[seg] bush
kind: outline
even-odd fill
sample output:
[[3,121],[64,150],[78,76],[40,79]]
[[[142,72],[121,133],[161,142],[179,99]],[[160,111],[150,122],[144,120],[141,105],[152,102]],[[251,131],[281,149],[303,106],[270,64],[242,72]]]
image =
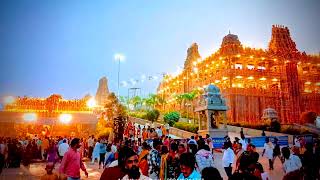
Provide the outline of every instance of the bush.
[[159,118],[160,114],[160,112],[158,110],[154,109],[155,110],[151,110],[147,111],[145,118],[146,119],[153,122]]
[[148,112],[142,111],[135,111],[133,112],[129,112],[128,115],[134,117],[142,119],[146,119],[147,113]]
[[180,129],[194,133],[197,133],[198,131],[198,125],[196,125],[184,122],[177,122],[174,124],[174,128],[175,127],[179,129]]
[[167,123],[171,126],[172,126],[177,122],[179,121],[180,117],[180,116],[179,112],[174,111],[172,112],[166,113],[163,118],[165,120],[163,121]]

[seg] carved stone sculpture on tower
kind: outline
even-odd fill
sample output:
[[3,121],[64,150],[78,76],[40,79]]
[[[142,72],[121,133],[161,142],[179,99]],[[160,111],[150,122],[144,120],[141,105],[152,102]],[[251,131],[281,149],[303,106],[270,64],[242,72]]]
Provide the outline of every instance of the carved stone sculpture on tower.
[[104,106],[107,100],[109,93],[108,85],[108,81],[106,77],[102,77],[99,81],[99,85],[97,90],[95,98],[96,100],[97,105],[102,106]]

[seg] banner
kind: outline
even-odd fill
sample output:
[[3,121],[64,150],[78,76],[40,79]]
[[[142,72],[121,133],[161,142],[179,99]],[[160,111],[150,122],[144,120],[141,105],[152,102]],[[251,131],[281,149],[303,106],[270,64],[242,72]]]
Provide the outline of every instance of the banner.
[[[273,142],[274,142],[274,138],[277,138],[278,140],[278,144],[281,146],[287,146],[289,145],[288,140],[288,136],[260,136],[258,137],[254,137],[246,138],[246,141],[247,143],[249,138],[251,140],[251,144],[255,145],[257,147],[264,147],[264,144],[267,137],[269,137],[270,141]],[[218,149],[222,148],[224,142],[224,138],[223,137],[221,138],[212,138],[213,147]]]

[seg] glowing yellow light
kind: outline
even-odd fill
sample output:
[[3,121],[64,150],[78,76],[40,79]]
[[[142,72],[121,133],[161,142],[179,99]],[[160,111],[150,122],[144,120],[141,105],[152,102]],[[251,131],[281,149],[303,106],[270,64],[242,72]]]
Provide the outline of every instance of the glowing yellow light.
[[267,79],[265,77],[261,77],[263,78],[261,78],[259,79],[263,81]]
[[216,64],[216,67],[220,66],[218,65],[220,64]]
[[309,93],[313,92],[312,91],[308,89],[305,89],[304,92]]
[[240,55],[239,53],[237,56],[238,58],[242,56]]
[[206,64],[206,68],[207,67],[210,65]]
[[205,70],[205,73],[209,72],[207,71],[209,70]]
[[60,122],[66,124],[70,123],[70,122],[72,119],[72,115],[68,114],[61,114],[59,117]]
[[196,73],[198,73],[198,68],[194,67],[196,68],[193,68],[193,71]]
[[253,59],[253,56],[251,54],[250,59]]
[[263,57],[260,59],[265,60],[265,57]]
[[224,58],[220,57],[219,56],[219,60],[222,60]]
[[197,62],[199,63],[203,60],[201,58],[198,58]]
[[96,106],[96,102],[93,96],[92,98],[90,98],[87,102],[87,106],[90,108],[94,108]]
[[314,84],[317,86],[320,86],[320,82],[318,82]]
[[273,82],[277,82],[278,80],[275,78],[272,79]]
[[227,77],[222,77],[222,80],[227,80],[229,78]]
[[193,63],[194,67],[197,63],[195,60]]
[[238,82],[237,87],[242,88],[243,86],[240,82],[239,84]]
[[11,104],[15,102],[15,97],[11,96],[8,96],[4,97],[3,101],[4,99],[4,105],[6,105]]
[[253,80],[255,78],[252,76],[250,76],[246,79]]
[[277,59],[275,58],[272,60],[277,61]]
[[285,63],[289,63],[289,60],[286,60]]
[[215,83],[219,83],[221,81],[219,80],[215,80]]
[[307,85],[310,85],[311,83],[312,82],[308,81],[304,83]]
[[236,76],[237,79],[241,79],[243,77],[241,76]]
[[118,53],[114,55],[114,59],[117,61],[120,61],[121,62],[125,60],[125,56],[123,54],[119,53]]
[[26,121],[36,121],[37,119],[37,114],[35,113],[26,113],[23,115],[23,119]]
[[222,62],[223,63],[225,63],[224,59]]

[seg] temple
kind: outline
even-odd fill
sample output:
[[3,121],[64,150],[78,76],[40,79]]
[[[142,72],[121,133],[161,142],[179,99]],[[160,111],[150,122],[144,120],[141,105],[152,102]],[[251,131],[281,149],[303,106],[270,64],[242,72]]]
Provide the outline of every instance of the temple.
[[[166,75],[157,90],[157,94],[165,99],[167,102],[165,109],[183,110],[175,98],[177,94],[187,93],[199,89],[203,89],[204,85],[212,84],[220,88],[222,93],[226,100],[228,108],[227,115],[228,122],[233,123],[238,123],[242,122],[251,123],[260,123],[265,109],[270,108],[275,109],[282,124],[303,123],[300,119],[301,113],[311,111],[320,114],[320,55],[308,55],[304,52],[297,51],[295,42],[291,39],[289,28],[279,25],[273,25],[271,39],[267,50],[244,47],[239,40],[238,36],[230,33],[223,38],[220,49],[212,54],[208,57],[201,59],[198,49],[198,45],[195,43],[188,49],[183,71],[179,75],[175,76]],[[193,104],[198,100],[194,99]],[[183,106],[184,109],[189,107]]]
[[53,94],[47,98],[17,97],[11,97],[11,100],[5,104],[4,109],[0,113],[0,124],[1,128],[0,136],[25,136],[29,134],[38,134],[41,132],[47,136],[55,135],[56,136],[78,136],[80,137],[87,136],[95,132],[95,126],[98,121],[97,116],[93,113],[93,109],[88,106],[88,102],[91,96],[86,96],[82,99],[68,100],[57,94]]

